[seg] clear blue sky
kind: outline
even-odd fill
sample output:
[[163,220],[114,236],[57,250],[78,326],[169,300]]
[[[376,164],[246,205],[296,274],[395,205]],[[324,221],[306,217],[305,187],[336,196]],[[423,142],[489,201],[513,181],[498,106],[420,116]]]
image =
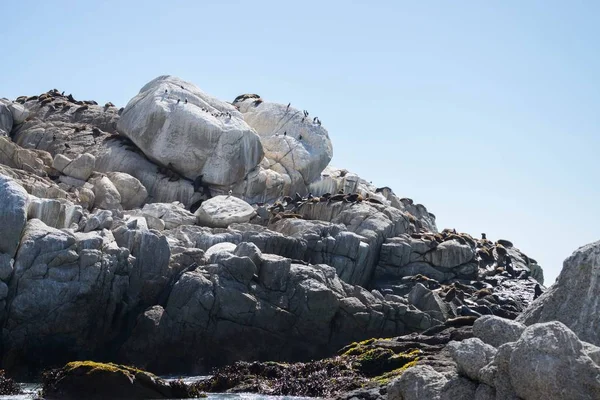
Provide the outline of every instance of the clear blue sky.
[[2,57],[0,64],[0,97],[37,94],[55,87],[82,98],[124,105],[148,81],[161,74],[173,74],[190,81],[212,95],[230,101],[239,94],[253,91],[269,101],[288,102],[321,118],[334,143],[334,165],[344,167],[381,186],[391,186],[398,195],[415,199],[436,214],[439,228],[449,227],[476,235],[485,231],[490,239],[508,238],[544,267],[548,285],[554,281],[566,257],[579,246],[600,239],[600,77],[600,3],[591,1],[430,1],[426,2],[308,1],[255,1],[114,1],[92,2],[52,1],[2,2],[0,30]]

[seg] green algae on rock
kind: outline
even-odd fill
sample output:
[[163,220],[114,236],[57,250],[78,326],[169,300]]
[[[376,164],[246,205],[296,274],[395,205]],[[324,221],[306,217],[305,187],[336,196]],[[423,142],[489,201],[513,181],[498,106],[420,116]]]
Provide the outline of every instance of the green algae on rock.
[[43,374],[43,396],[48,399],[104,399],[108,398],[115,399],[150,399],[191,398],[197,397],[201,394],[192,386],[179,381],[166,381],[148,372],[131,367],[112,363],[102,363],[91,361],[75,361],[67,363],[63,368],[48,371]]

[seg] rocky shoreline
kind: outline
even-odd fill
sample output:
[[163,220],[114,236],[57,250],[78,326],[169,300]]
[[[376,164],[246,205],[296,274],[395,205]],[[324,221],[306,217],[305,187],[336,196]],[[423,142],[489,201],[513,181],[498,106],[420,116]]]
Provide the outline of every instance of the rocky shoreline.
[[[594,267],[545,292],[542,268],[507,239],[478,238],[452,229],[437,230],[434,214],[409,198],[397,196],[389,187],[379,188],[348,170],[329,166],[334,149],[325,127],[305,110],[269,102],[254,94],[240,95],[230,103],[219,100],[180,78],[161,76],[146,84],[125,108],[78,99],[54,89],[40,95],[0,101],[0,321],[2,328],[1,366],[12,376],[29,376],[79,360],[120,363],[159,373],[216,374],[199,391],[245,390],[260,393],[332,397],[393,398],[412,370],[437,379],[434,387],[472,388],[503,393],[505,384],[463,372],[452,343],[480,339],[501,354],[502,343],[489,343],[469,327],[494,316],[494,322],[521,319],[527,325],[557,319],[593,345],[600,344],[593,330],[580,331],[581,316],[569,320],[554,299],[568,297],[580,280],[588,279]],[[589,317],[591,298],[574,296],[572,301]],[[549,336],[571,337],[559,327],[543,325]],[[495,352],[484,346],[492,364]]]

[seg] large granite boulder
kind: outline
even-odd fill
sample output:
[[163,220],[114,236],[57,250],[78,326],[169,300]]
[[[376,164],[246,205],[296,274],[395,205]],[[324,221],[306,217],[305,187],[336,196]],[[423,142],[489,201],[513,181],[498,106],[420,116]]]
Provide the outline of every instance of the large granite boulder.
[[195,213],[198,220],[198,224],[200,225],[218,228],[225,228],[234,223],[244,223],[249,222],[256,213],[253,207],[243,200],[233,196],[216,196],[203,202],[201,206]]
[[580,339],[600,346],[600,331],[598,327],[600,323],[600,315],[596,306],[600,293],[600,241],[579,248],[568,258],[564,261],[562,270],[556,282],[550,288],[531,304],[527,310],[517,318],[527,326],[535,323],[557,320],[565,324],[578,335]]
[[329,163],[333,155],[332,144],[327,132],[313,117],[306,117],[301,110],[282,104],[266,102],[254,95],[242,95],[235,99],[233,103],[242,112],[244,119],[259,135],[265,152],[265,157],[268,163],[265,167],[289,176],[291,180],[289,191],[293,193],[300,188],[306,190],[306,185],[318,178],[321,172]]
[[256,167],[263,158],[263,150],[259,137],[250,126],[245,123],[237,109],[229,104],[207,95],[191,83],[169,76],[160,76],[144,86],[137,95],[128,103],[117,124],[119,132],[133,141],[149,159],[192,180],[202,175],[204,182],[217,185],[230,185],[246,176],[250,170]]
[[148,195],[147,191],[143,184],[136,178],[128,174],[120,172],[109,172],[107,176],[113,184],[119,193],[121,198],[121,204],[125,210],[129,210],[141,207],[147,199]]
[[0,253],[4,253],[12,257],[15,255],[21,236],[27,220],[29,196],[23,187],[18,184],[13,180],[4,175],[0,175]]
[[477,319],[473,325],[473,334],[484,342],[494,347],[498,347],[506,343],[517,341],[526,327],[523,324],[510,320],[491,315],[485,315]]
[[582,344],[575,333],[560,322],[555,321],[546,323],[536,324],[527,328],[516,343],[510,357],[509,367],[510,380],[517,395],[523,399],[532,400],[555,400],[570,398],[575,399],[590,400],[600,398],[600,367],[585,352]]

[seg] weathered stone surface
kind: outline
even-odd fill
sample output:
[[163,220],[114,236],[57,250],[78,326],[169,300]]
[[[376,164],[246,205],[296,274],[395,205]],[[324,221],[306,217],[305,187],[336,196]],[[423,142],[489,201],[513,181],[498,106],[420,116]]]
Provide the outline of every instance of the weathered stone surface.
[[131,268],[128,258],[129,252],[118,247],[110,232],[70,233],[49,227],[37,219],[32,219],[27,223],[15,260],[13,277],[10,281],[8,315],[3,332],[3,365],[7,368],[27,367],[33,369],[58,362],[65,362],[72,358],[91,358],[117,336],[121,328],[123,308],[118,306],[124,299],[129,283],[128,274]]
[[563,268],[556,282],[548,290],[532,303],[528,309],[518,317],[518,321],[526,325],[555,320],[562,322],[575,332],[581,340],[600,346],[600,331],[598,327],[600,323],[600,310],[598,300],[600,296],[600,241],[579,248],[568,258],[564,261]]
[[388,396],[388,400],[440,400],[442,389],[449,380],[431,367],[426,365],[418,365],[410,368],[403,373],[401,377],[396,379],[389,384],[387,390]]
[[86,220],[82,230],[86,233],[94,230],[111,229],[113,225],[114,221],[112,212],[109,210],[98,210],[90,215]]
[[80,222],[83,216],[83,210],[81,206],[75,205],[69,201],[64,199],[40,199],[30,195],[30,199],[28,207],[28,219],[36,218],[42,221],[47,225],[56,228],[67,228],[76,227]]
[[194,225],[197,219],[195,215],[186,210],[180,203],[174,202],[176,203],[153,203],[145,204],[141,211],[143,215],[153,217],[163,221],[166,229],[173,229],[179,226],[186,225]]
[[212,227],[225,228],[234,223],[244,223],[249,222],[252,217],[256,214],[252,206],[251,206],[243,200],[233,196],[216,196],[203,202],[201,206],[195,213],[199,225]]
[[13,260],[11,256],[9,255],[4,253],[0,253],[0,280],[7,282],[11,276],[13,271]]
[[333,155],[333,148],[327,132],[321,125],[314,122],[312,118],[305,118],[301,110],[281,104],[267,102],[254,98],[238,98],[233,104],[239,108],[243,115],[244,119],[259,135],[265,152],[265,167],[288,176],[290,180],[289,184],[284,186],[283,193],[294,193],[298,191],[306,194],[306,185],[318,178],[321,172],[327,166]]
[[585,354],[581,343],[573,331],[560,322],[555,321],[533,325],[525,329],[511,354],[509,366],[510,370],[510,379],[517,395],[521,398],[535,400],[555,400],[568,398],[579,399],[600,399],[600,367],[596,364]]
[[440,400],[475,400],[475,394],[478,388],[478,384],[468,379],[461,377],[456,377],[449,380],[444,386],[441,391]]
[[84,153],[74,158],[68,165],[66,165],[61,171],[66,175],[85,181],[89,178],[94,171],[96,158],[92,154]]
[[150,159],[166,167],[172,168],[184,176],[193,180],[202,175],[205,182],[218,185],[228,185],[241,180],[249,171],[257,166],[263,157],[263,149],[258,135],[244,122],[236,108],[229,104],[218,100],[206,94],[191,83],[169,76],[161,76],[151,81],[142,88],[137,96],[130,100],[117,124],[119,132],[133,141],[144,153]]
[[517,322],[491,315],[486,315],[477,319],[473,325],[473,334],[484,342],[494,347],[498,347],[505,343],[517,341],[521,335],[525,328],[525,326]]
[[459,372],[470,379],[478,381],[480,379],[479,374],[480,369],[487,365],[493,358],[496,353],[496,349],[477,338],[472,338],[459,342],[454,341],[449,343],[447,347],[449,350],[452,357],[457,364]]
[[21,233],[25,226],[27,219],[29,196],[25,190],[13,180],[3,175],[0,175],[0,252],[10,255],[12,258],[15,254],[21,237]]
[[9,136],[12,129],[13,123],[13,118],[12,113],[8,106],[5,102],[0,100],[0,136]]
[[104,176],[101,176],[90,179],[90,183],[92,183],[95,197],[94,207],[116,211],[122,211],[121,201],[121,197],[117,189],[108,177]]
[[36,151],[23,148],[16,144],[6,137],[0,137],[0,164],[2,164],[12,168],[17,168],[39,176],[46,176],[49,169],[49,163],[50,161],[47,153],[42,151]]
[[139,180],[128,174],[120,172],[108,172],[107,176],[116,188],[121,197],[121,204],[125,210],[129,210],[141,207],[145,202],[148,196],[147,190]]
[[495,400],[497,399],[496,395],[496,392],[494,388],[485,384],[479,384],[475,393],[474,400]]
[[450,317],[449,310],[447,305],[442,300],[437,293],[430,290],[418,282],[407,296],[408,301],[420,310],[427,313],[434,319],[436,323],[441,323]]
[[[183,273],[174,285],[158,324],[139,320],[138,325],[125,345],[124,353],[130,362],[142,363],[152,369],[178,368],[187,370],[219,365],[242,359],[266,359],[273,360],[308,359],[332,353],[345,344],[366,338],[374,332],[378,335],[390,335],[431,326],[430,316],[416,310],[407,310],[405,305],[379,300],[362,288],[348,285],[339,280],[333,268],[323,265],[310,266],[292,263],[288,260],[266,254],[239,257],[233,254],[244,252],[237,249],[204,254],[212,263]],[[151,335],[156,357],[148,358],[148,349],[141,345]],[[177,350],[172,345],[183,341],[187,344],[185,349]],[[168,348],[168,359],[163,358]],[[204,361],[198,363],[200,355]]]

